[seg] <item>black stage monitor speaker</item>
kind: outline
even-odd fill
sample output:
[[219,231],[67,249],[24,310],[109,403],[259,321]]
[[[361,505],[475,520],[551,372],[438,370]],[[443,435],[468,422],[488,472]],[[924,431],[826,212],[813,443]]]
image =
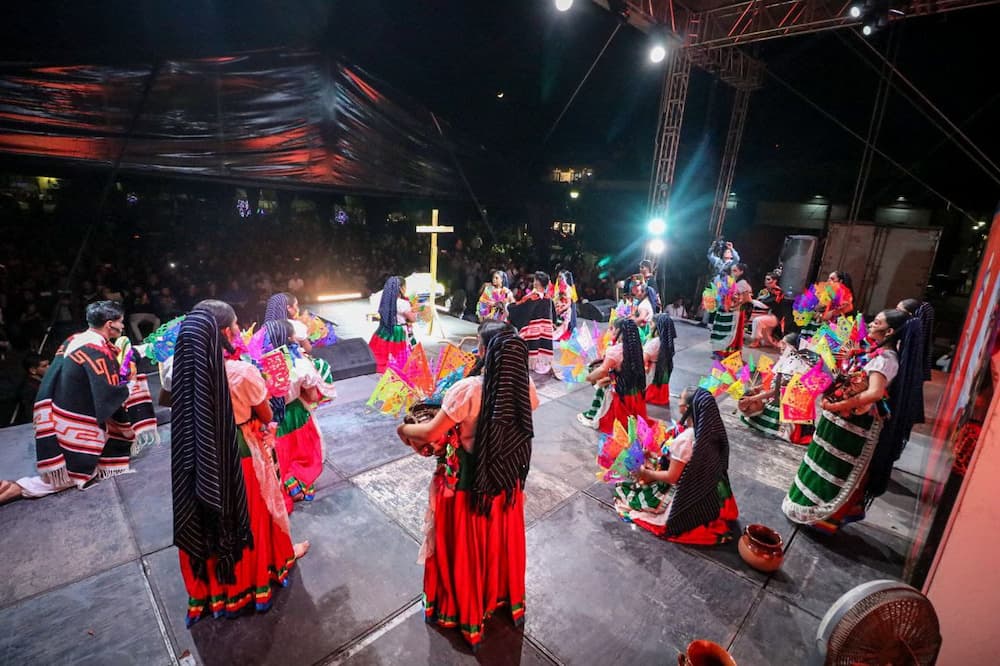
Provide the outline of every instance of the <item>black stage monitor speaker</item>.
[[615,301],[608,299],[603,299],[579,304],[578,315],[581,318],[601,322],[608,322],[612,311],[616,306]]
[[333,379],[335,381],[368,374],[376,373],[376,363],[367,341],[361,338],[340,339],[334,346],[314,348],[311,353],[315,357],[325,360],[331,367]]
[[780,286],[787,292],[797,296],[804,291],[809,282],[811,272],[818,239],[814,236],[803,235],[786,236],[780,259],[783,268],[780,280]]

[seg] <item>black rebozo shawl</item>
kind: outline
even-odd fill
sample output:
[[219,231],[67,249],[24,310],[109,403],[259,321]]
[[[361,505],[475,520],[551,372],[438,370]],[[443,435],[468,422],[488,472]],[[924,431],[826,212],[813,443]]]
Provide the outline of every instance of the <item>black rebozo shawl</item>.
[[253,546],[249,522],[246,493],[237,441],[236,426],[225,370],[219,330],[215,320],[209,313],[195,310],[182,323],[176,344],[173,374],[172,445],[172,480],[174,523],[174,544],[189,556],[194,576],[207,581],[207,559],[217,557],[216,576],[223,583],[234,583],[234,565],[242,558],[244,548]]
[[512,333],[500,333],[490,343],[484,358],[482,400],[475,440],[476,465],[471,498],[473,511],[488,516],[494,496],[505,492],[509,503],[514,502],[514,492],[518,487],[522,488],[528,474],[532,449],[533,427],[526,343]]
[[720,480],[728,480],[729,443],[725,428],[715,400],[707,390],[699,388],[694,395],[691,407],[695,433],[695,442],[691,459],[684,468],[676,485],[676,491],[668,512],[666,531],[666,537],[675,537],[718,519],[721,509],[717,489]]

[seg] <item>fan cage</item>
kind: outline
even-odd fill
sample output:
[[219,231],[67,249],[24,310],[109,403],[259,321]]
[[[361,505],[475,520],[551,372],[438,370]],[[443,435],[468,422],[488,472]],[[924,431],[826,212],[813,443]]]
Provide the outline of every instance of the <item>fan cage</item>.
[[899,587],[875,592],[862,598],[849,608],[834,628],[827,643],[826,666],[854,666],[858,664],[905,666],[930,666],[935,663],[941,643],[939,621],[928,599],[914,588]]

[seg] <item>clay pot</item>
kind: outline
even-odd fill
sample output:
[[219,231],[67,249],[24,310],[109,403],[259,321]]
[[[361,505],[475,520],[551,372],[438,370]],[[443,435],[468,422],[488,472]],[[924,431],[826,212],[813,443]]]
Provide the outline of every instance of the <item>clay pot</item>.
[[782,564],[784,555],[782,538],[777,532],[763,525],[757,524],[751,524],[746,527],[739,541],[738,549],[743,560],[752,567],[760,571],[768,573],[776,571]]
[[737,666],[735,661],[725,648],[713,642],[705,640],[695,640],[688,645],[685,653],[678,654],[678,666]]

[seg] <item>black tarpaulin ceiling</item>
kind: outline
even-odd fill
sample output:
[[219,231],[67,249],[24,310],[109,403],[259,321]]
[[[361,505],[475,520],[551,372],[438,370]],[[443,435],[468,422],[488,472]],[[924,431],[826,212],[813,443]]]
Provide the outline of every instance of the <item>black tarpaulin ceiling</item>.
[[[127,171],[289,186],[327,187],[347,192],[431,197],[460,195],[461,182],[448,147],[449,130],[442,124],[443,138],[430,112],[391,90],[360,69],[315,53],[269,51],[213,58],[163,61],[155,69],[151,64],[125,67],[102,65],[41,66],[0,63],[0,154],[57,160],[61,163],[112,164],[125,146],[120,168]],[[149,95],[139,106],[150,79]],[[132,133],[128,131],[139,108]]]

